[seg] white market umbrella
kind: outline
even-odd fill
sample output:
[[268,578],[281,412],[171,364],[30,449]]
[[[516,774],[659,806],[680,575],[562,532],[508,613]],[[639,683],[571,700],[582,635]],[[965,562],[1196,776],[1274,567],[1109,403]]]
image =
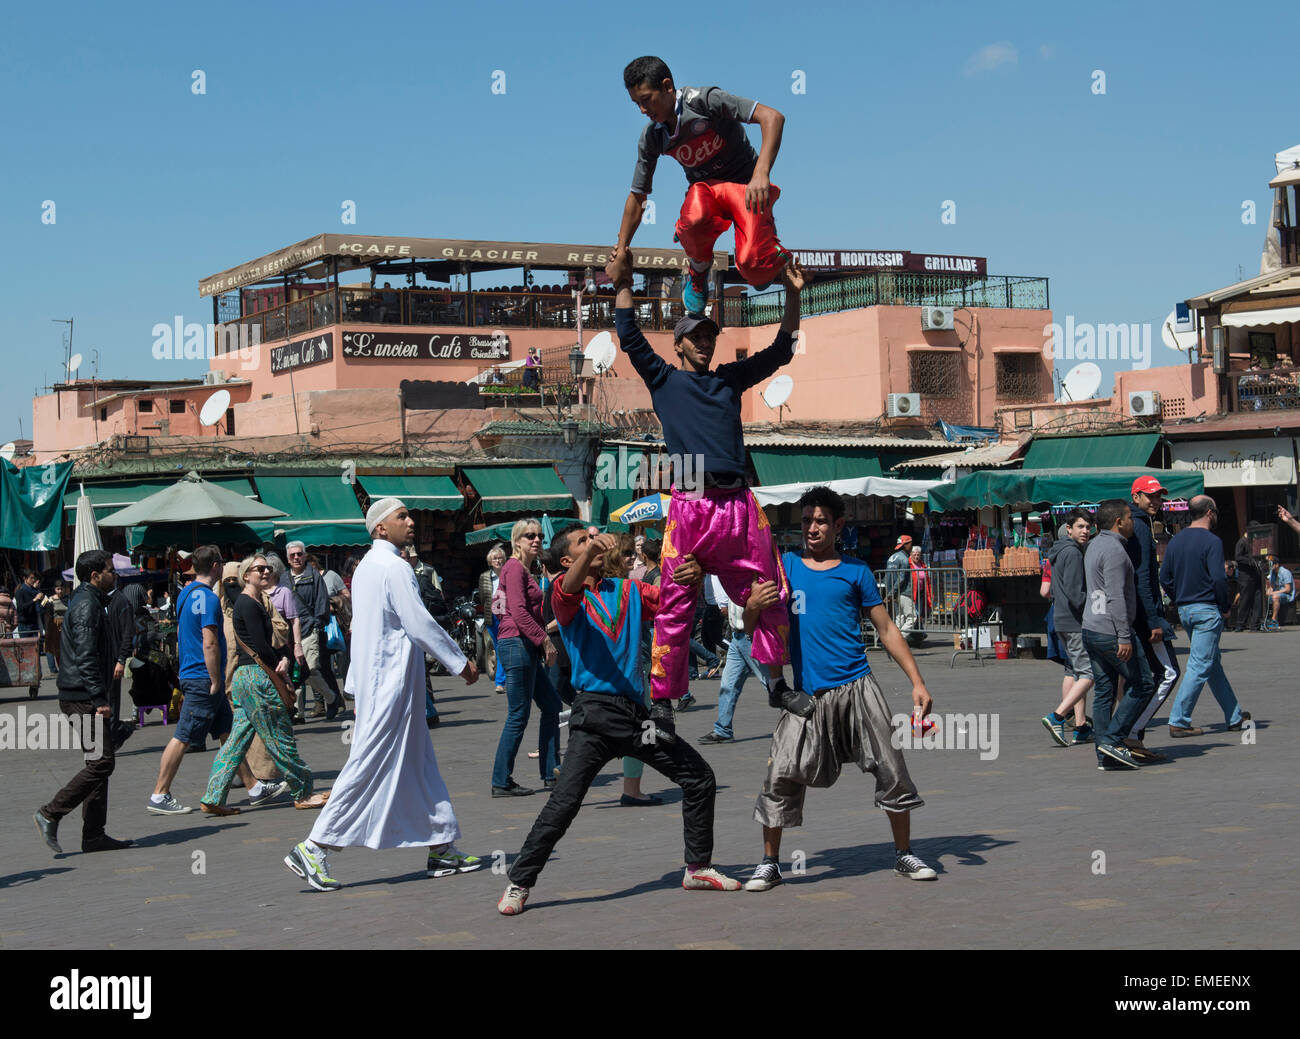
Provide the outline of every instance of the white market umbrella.
[[104,526],[127,527],[151,524],[224,521],[236,522],[284,518],[287,513],[202,479],[197,473],[191,472],[175,484],[105,517],[101,522]]
[[[101,550],[103,546],[91,499],[85,494],[84,485],[79,485],[80,493],[77,501],[74,540],[74,562],[83,552]],[[81,582],[76,578],[74,568],[74,587]]]

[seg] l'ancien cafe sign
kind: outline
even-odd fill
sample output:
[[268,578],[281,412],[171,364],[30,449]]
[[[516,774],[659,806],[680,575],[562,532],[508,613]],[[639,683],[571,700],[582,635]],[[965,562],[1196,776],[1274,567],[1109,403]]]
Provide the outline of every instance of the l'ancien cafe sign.
[[510,359],[510,341],[508,335],[450,334],[411,334],[398,331],[386,332],[362,332],[350,331],[342,334],[342,356],[350,360],[450,361],[467,360],[501,361]]
[[1274,485],[1293,486],[1296,481],[1296,467],[1292,438],[1256,438],[1202,442],[1171,442],[1172,470],[1197,470],[1203,473],[1205,487]]
[[272,374],[332,360],[333,356],[333,333],[330,332],[271,348],[270,354]]
[[892,270],[916,273],[960,274],[983,277],[987,274],[987,258],[933,254],[917,254],[905,251],[833,250],[806,250],[792,249],[793,254],[804,268],[830,270]]

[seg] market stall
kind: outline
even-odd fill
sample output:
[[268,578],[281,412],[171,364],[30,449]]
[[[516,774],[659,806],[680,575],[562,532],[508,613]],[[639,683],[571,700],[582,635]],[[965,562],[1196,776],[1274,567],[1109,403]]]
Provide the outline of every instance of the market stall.
[[1187,499],[1204,491],[1202,473],[1144,469],[1082,468],[1070,469],[981,471],[932,489],[928,497],[928,533],[932,565],[959,565],[965,570],[970,588],[983,596],[991,611],[995,608],[1005,638],[1045,633],[1046,605],[1039,592],[1045,534],[1053,537],[1065,514],[1077,506],[1092,512],[1103,499],[1130,500],[1133,481],[1144,475],[1155,476],[1169,492],[1164,525],[1173,529],[1185,522]]

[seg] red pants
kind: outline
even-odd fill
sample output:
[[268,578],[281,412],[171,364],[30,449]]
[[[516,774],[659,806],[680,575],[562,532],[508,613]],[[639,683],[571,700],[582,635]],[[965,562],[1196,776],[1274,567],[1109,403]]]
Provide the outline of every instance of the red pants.
[[692,184],[687,193],[675,228],[677,240],[691,259],[701,263],[711,263],[716,239],[735,223],[735,260],[737,269],[750,285],[761,288],[776,280],[788,257],[777,238],[772,210],[775,202],[780,196],[780,188],[771,184],[768,206],[762,214],[754,214],[745,207],[746,184],[722,181],[705,181]]

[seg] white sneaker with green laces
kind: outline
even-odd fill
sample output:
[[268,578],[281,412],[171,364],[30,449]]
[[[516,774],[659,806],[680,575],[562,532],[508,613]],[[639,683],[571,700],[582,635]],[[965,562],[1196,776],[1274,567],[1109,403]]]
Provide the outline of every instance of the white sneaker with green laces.
[[305,842],[297,845],[283,861],[287,868],[304,880],[315,890],[327,891],[340,889],[343,885],[329,875],[327,853],[323,848],[312,852]]
[[475,871],[482,867],[483,861],[480,857],[463,855],[453,844],[446,846],[440,850],[430,847],[427,862],[427,875],[434,878]]
[[895,865],[895,874],[914,880],[920,881],[937,879],[937,872],[910,852],[897,854]]

